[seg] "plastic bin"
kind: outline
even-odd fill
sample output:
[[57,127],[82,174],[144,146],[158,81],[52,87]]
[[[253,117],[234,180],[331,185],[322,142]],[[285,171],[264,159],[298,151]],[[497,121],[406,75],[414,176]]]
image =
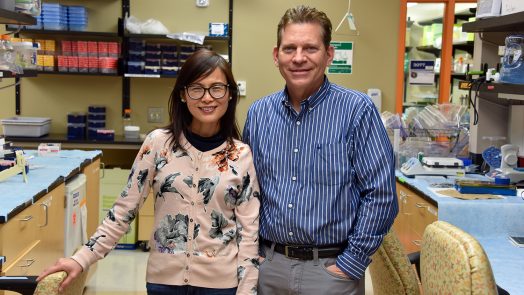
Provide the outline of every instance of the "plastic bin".
[[10,118],[2,119],[1,122],[3,126],[4,135],[7,136],[32,137],[39,137],[48,134],[50,129],[51,122],[51,118],[31,117],[12,117]]

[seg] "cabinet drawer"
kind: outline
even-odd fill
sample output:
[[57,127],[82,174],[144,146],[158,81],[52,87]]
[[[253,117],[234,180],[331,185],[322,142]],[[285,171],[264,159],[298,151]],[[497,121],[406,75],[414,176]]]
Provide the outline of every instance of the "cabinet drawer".
[[432,205],[418,196],[415,195],[412,200],[412,202],[410,205],[410,211],[413,215],[413,220],[417,222],[407,224],[413,229],[415,233],[422,237],[425,229],[428,225],[438,220],[437,209]]
[[45,221],[41,216],[44,209],[41,205],[32,205],[13,217],[0,227],[0,252],[2,256],[6,256],[7,261],[7,265],[10,265],[14,258],[18,256],[20,252],[25,250],[34,242],[38,227],[44,225]]
[[12,276],[19,276],[36,275],[40,274],[47,265],[45,263],[41,258],[41,254],[44,249],[42,244],[40,240],[37,240],[24,251],[19,254],[21,255],[17,257],[13,257],[13,259],[3,270],[3,275]]

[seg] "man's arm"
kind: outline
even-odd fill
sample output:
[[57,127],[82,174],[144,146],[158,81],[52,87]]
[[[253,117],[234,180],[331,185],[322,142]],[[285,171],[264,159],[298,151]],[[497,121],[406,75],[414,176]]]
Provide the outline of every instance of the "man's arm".
[[353,157],[353,166],[355,174],[354,184],[360,192],[360,204],[353,231],[348,237],[348,245],[346,249],[337,259],[336,266],[353,279],[360,279],[371,261],[370,257],[380,245],[384,236],[389,230],[398,212],[398,206],[396,194],[394,156],[392,147],[378,112],[373,105],[367,104],[363,113],[357,118],[353,127],[355,131]]

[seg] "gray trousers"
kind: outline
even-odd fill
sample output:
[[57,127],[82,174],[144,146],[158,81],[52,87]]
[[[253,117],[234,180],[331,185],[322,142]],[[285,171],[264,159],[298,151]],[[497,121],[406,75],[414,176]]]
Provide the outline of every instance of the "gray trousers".
[[365,281],[364,277],[358,281],[349,279],[330,272],[325,268],[335,263],[336,258],[323,258],[311,260],[303,260],[291,259],[279,253],[273,251],[273,249],[263,245],[266,255],[265,259],[261,264],[259,270],[258,295],[278,295],[282,294],[295,295],[364,295],[365,291]]

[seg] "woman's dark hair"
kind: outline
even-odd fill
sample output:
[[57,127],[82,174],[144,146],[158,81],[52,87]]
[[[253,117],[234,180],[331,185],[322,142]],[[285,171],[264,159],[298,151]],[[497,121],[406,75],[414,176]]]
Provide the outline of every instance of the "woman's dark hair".
[[[170,96],[169,103],[169,116],[170,120],[169,125],[163,127],[170,131],[170,138],[169,143],[173,149],[182,148],[180,141],[181,134],[188,131],[192,121],[193,117],[189,111],[186,103],[182,102],[182,94],[185,87],[200,79],[207,77],[216,69],[220,69],[226,77],[229,88],[229,94],[231,98],[229,101],[227,110],[220,120],[220,128],[219,133],[229,142],[233,145],[233,139],[240,139],[240,134],[235,115],[238,101],[238,88],[233,76],[230,65],[225,59],[218,54],[208,49],[199,49],[188,58],[183,65],[177,77],[174,88]],[[223,99],[229,99],[228,97]]]

